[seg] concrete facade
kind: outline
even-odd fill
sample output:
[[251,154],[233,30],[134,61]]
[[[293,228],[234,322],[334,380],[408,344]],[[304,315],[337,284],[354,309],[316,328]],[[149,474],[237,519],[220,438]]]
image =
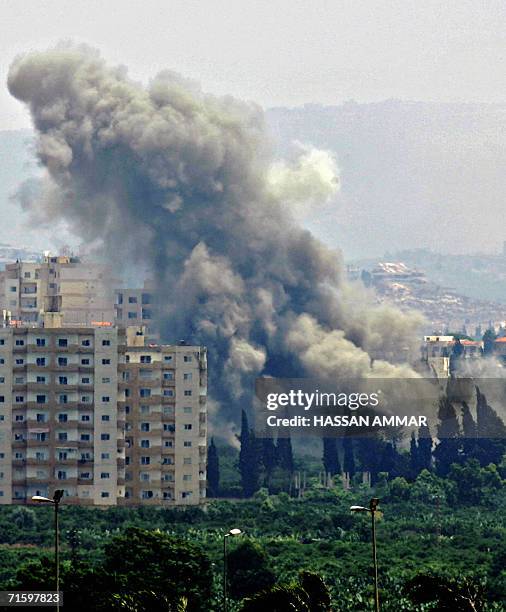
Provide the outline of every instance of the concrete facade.
[[142,328],[120,328],[115,326],[83,327],[61,327],[61,318],[46,319],[46,327],[8,326],[0,328],[0,504],[28,503],[33,495],[51,495],[55,488],[65,489],[65,503],[92,505],[143,504],[198,504],[205,498],[207,433],[206,412],[206,350],[200,347],[180,346],[146,346]]
[[10,314],[6,316],[15,321],[37,325],[43,312],[52,311],[62,312],[64,316],[63,323],[68,326],[88,326],[97,321],[113,323],[115,319],[114,302],[114,287],[120,283],[114,279],[110,266],[83,262],[79,258],[68,256],[47,256],[40,262],[17,262],[5,265],[5,270],[0,272],[0,310]]

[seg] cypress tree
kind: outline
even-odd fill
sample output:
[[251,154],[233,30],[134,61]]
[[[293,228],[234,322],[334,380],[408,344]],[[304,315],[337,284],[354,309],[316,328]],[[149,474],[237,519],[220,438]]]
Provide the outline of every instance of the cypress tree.
[[483,467],[491,463],[499,464],[506,449],[505,438],[506,440],[506,427],[502,420],[488,403],[485,395],[476,386],[476,435],[477,439],[473,458],[477,458]]
[[410,444],[410,469],[412,478],[416,478],[419,472],[419,466],[420,462],[418,446],[414,430],[411,435]]
[[207,489],[209,497],[217,497],[219,492],[219,482],[220,478],[219,467],[219,459],[217,449],[214,443],[214,438],[212,438],[208,449],[207,466]]
[[451,401],[446,396],[440,399],[438,415],[439,422],[438,427],[438,439],[440,440],[434,452],[434,456],[436,460],[436,470],[439,476],[447,477],[453,463],[458,463],[461,457],[460,452],[461,445],[460,432],[460,428],[455,409]]
[[323,440],[323,454],[322,459],[325,471],[325,473],[333,476],[337,474],[340,474],[341,470],[338,452],[337,443],[337,439],[333,437],[325,437]]
[[343,439],[343,448],[344,452],[343,461],[343,468],[344,472],[349,474],[352,479],[356,472],[355,460],[354,451],[353,439],[346,436]]
[[417,453],[418,461],[416,471],[417,476],[421,471],[425,469],[430,471],[432,468],[432,448],[433,442],[430,430],[428,426],[424,425],[419,428],[418,433]]
[[262,439],[261,443],[262,447],[262,464],[265,471],[265,475],[264,482],[265,486],[269,487],[272,474],[276,466],[277,461],[276,452],[276,448],[273,438],[267,437]]
[[280,468],[286,471],[291,474],[294,469],[293,452],[292,448],[291,439],[289,436],[284,438],[278,438],[277,445],[277,461]]
[[241,477],[241,481],[244,497],[250,497],[258,490],[259,472],[259,457],[257,440],[252,431],[250,430],[246,413],[243,409],[241,419],[241,432],[239,438],[240,443],[239,464],[239,470]]

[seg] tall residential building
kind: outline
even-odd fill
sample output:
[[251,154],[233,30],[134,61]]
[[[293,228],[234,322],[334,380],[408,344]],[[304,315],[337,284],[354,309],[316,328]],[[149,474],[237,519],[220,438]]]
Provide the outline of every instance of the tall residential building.
[[63,314],[46,313],[43,327],[11,326],[0,328],[0,504],[27,503],[33,495],[50,495],[57,487],[65,490],[65,503],[98,505],[135,504],[197,504],[205,497],[206,404],[206,351],[200,347],[180,346],[145,346],[142,328],[119,328],[114,326],[82,327],[61,327]]
[[179,504],[195,504],[202,501],[206,494],[207,412],[206,407],[207,385],[207,358],[205,348],[182,345],[143,346],[142,340],[137,344],[129,338],[125,356],[125,364],[120,366],[120,390],[124,395],[119,404],[126,417],[125,443],[126,447],[125,490],[126,502],[134,504],[145,503],[158,504],[169,501]]
[[146,343],[159,343],[159,332],[156,324],[157,316],[157,307],[155,297],[155,287],[153,281],[145,281],[143,288],[126,288],[116,289],[115,294],[115,320],[118,325],[126,327],[129,326],[145,326],[146,330]]
[[25,262],[19,261],[6,265],[4,270],[0,272],[0,310],[10,313],[9,318],[15,321],[37,325],[46,311],[59,312],[63,313],[63,324],[70,326],[88,326],[97,321],[113,323],[115,319],[114,302],[114,289],[119,283],[113,276],[111,268],[106,265],[83,262],[77,257],[69,256],[45,256],[41,262]]

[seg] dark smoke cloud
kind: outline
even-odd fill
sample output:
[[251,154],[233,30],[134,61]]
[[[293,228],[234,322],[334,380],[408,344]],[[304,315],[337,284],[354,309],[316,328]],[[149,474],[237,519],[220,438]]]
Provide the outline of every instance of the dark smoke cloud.
[[336,161],[327,153],[302,146],[298,157],[286,163],[272,160],[261,108],[226,97],[218,98],[203,94],[196,85],[171,72],[160,73],[146,88],[128,79],[124,69],[108,67],[95,50],[69,45],[17,58],[9,70],[8,85],[11,94],[28,105],[38,136],[38,156],[47,173],[36,197],[24,193],[23,204],[39,223],[64,219],[82,240],[98,245],[114,259],[126,263],[141,259],[148,262],[159,283],[165,340],[175,341],[181,338],[208,346],[211,363],[210,381],[213,398],[221,403],[220,411],[226,412],[252,391],[252,378],[258,374],[281,376],[416,376],[408,365],[400,365],[419,344],[415,331],[421,320],[415,315],[404,315],[395,310],[368,306],[368,296],[356,296],[345,282],[340,255],[326,248],[296,221],[303,206],[306,214],[338,188]]

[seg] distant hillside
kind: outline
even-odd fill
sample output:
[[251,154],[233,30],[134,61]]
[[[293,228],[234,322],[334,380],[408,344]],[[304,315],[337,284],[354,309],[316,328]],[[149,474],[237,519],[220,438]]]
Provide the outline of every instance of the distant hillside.
[[334,107],[309,105],[299,108],[276,108],[268,111],[268,120],[281,151],[286,151],[290,141],[297,140],[334,151],[337,155],[342,174],[342,190],[337,206],[327,207],[321,218],[311,225],[327,242],[343,249],[347,258],[375,257],[394,250],[427,247],[439,252],[466,253],[479,252],[499,252],[506,237],[506,228],[503,223],[505,208],[506,128],[506,105],[422,103],[391,101],[368,104],[348,103]]

